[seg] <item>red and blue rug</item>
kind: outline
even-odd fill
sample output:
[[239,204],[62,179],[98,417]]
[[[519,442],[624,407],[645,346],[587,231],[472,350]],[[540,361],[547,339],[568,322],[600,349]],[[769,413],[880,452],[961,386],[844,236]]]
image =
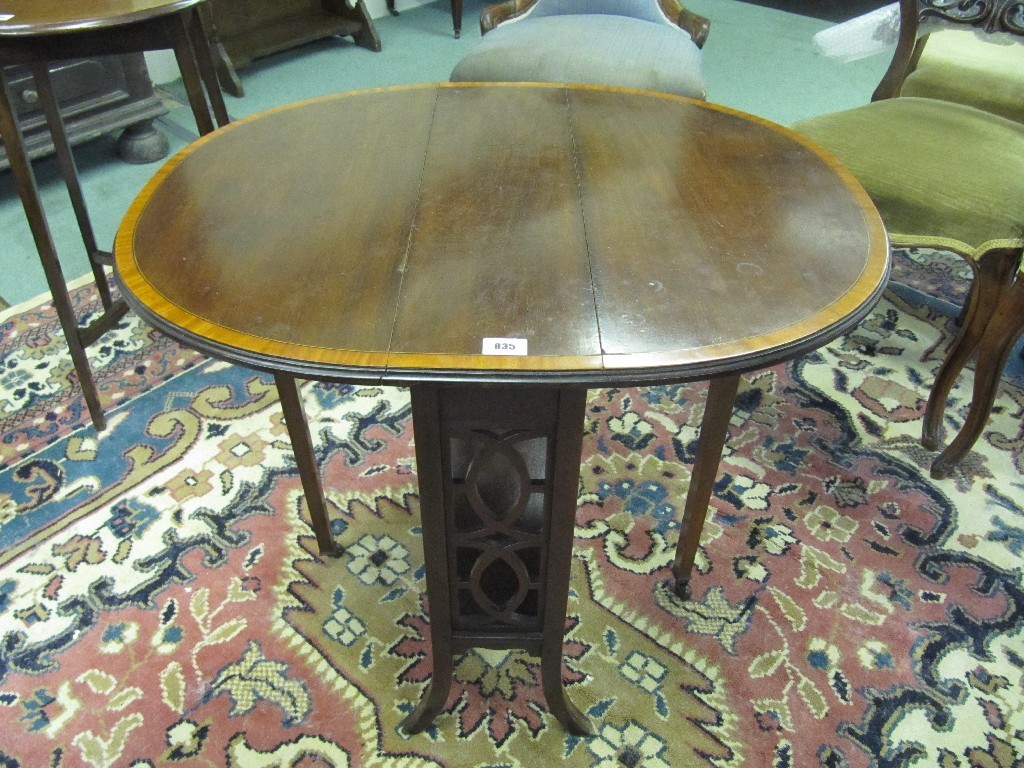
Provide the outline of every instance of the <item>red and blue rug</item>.
[[[0,316],[0,419],[0,766],[477,766],[533,768],[558,762],[587,768],[916,766],[1020,768],[1024,751],[1024,389],[1007,379],[983,436],[952,479],[933,481],[919,439],[924,398],[956,327],[953,318],[893,290],[849,336],[799,360],[744,377],[698,558],[691,602],[672,594],[669,571],[706,393],[704,384],[590,393],[563,668],[567,691],[596,726],[593,737],[570,737],[546,710],[536,660],[519,652],[471,651],[456,660],[454,692],[430,730],[408,737],[396,725],[423,694],[431,669],[411,417],[405,390],[309,383],[303,389],[342,558],[319,559],[275,392],[269,377],[187,352],[130,316],[90,351],[111,426],[99,436],[89,425],[51,306],[19,307]],[[915,253],[899,253],[896,277],[924,274],[924,289],[956,299],[966,272]],[[955,431],[967,410],[969,373],[950,401],[947,428]],[[90,289],[74,293],[82,315],[97,309]]]

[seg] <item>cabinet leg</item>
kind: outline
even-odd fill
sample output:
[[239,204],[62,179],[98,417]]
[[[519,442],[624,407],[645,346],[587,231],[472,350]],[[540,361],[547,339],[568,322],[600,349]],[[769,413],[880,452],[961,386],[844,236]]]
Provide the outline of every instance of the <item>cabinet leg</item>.
[[155,162],[167,156],[170,150],[169,141],[162,133],[155,128],[152,120],[147,120],[127,127],[118,138],[116,149],[118,156],[126,162],[133,164],[146,164]]
[[[353,35],[354,41],[360,46],[379,53],[383,47],[370,15],[363,0],[359,0],[353,8],[344,15],[355,18],[361,25],[360,30]],[[399,15],[394,7],[394,0],[389,0],[388,10],[393,15]]]

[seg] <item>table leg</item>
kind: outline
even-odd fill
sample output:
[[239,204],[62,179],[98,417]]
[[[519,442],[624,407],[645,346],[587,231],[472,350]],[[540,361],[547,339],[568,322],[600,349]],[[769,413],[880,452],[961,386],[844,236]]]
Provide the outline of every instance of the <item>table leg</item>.
[[454,654],[471,648],[522,649],[541,658],[542,686],[552,712],[572,734],[586,734],[591,729],[585,716],[568,700],[562,686],[562,657],[586,395],[585,389],[423,384],[411,389],[431,632],[433,671],[431,683],[422,702],[400,725],[409,734],[423,730],[442,709],[450,693]]
[[[85,349],[114,326],[129,309],[124,301],[114,299],[108,285],[104,266],[112,264],[112,255],[97,246],[67,134],[45,61],[34,61],[32,68],[58,161],[87,252],[95,284],[104,309],[103,314],[86,328],[79,328],[42,204],[31,163],[24,148],[24,138],[0,68],[0,138],[6,148],[12,174],[22,202],[61,326],[65,335],[74,367],[91,419],[97,431],[104,430],[106,423]],[[172,43],[200,132],[207,133],[213,130],[210,105],[219,125],[227,124],[229,119],[218,87],[207,40],[198,14],[192,9],[164,17],[166,36]],[[210,91],[208,104],[203,89],[203,81]]]
[[221,127],[228,123],[227,113],[216,77],[207,39],[197,15],[191,16],[191,10],[165,16],[165,22],[182,79],[200,134],[204,135],[214,131],[213,119],[215,115]]
[[111,262],[110,252],[101,252],[98,247],[80,183],[76,165],[51,81],[48,66],[45,62],[36,62],[33,66],[33,75],[53,143],[57,160],[69,194],[76,220],[90,263],[97,289],[104,307],[110,309],[112,298],[101,261]]
[[548,568],[544,613],[544,629],[541,652],[543,690],[551,710],[571,734],[588,736],[592,731],[588,718],[568,699],[562,684],[562,656],[575,523],[578,500],[581,455],[587,391],[583,389],[564,389],[559,399],[555,441],[555,452],[548,527]]
[[240,98],[244,96],[244,88],[238,76],[233,63],[227,52],[213,18],[210,3],[201,3],[198,9],[201,18],[200,22],[207,36],[208,46],[220,88],[234,96]]
[[739,375],[728,375],[711,380],[699,437],[696,458],[686,499],[675,559],[672,569],[675,581],[675,593],[684,600],[691,597],[690,583],[691,573],[714,484],[719,472],[719,464],[727,433],[739,382]]
[[432,676],[426,692],[417,707],[402,720],[400,727],[409,734],[421,732],[433,721],[446,702],[452,685],[453,666],[452,588],[449,569],[443,474],[443,440],[439,415],[440,407],[437,386],[417,386],[412,389],[412,407],[427,594],[431,636]]
[[311,521],[321,556],[339,557],[342,552],[330,533],[329,516],[308,426],[295,378],[286,373],[275,373],[275,380],[286,424],[300,476]]
[[204,83],[208,99],[218,126],[223,127],[230,122],[226,107],[220,87],[215,64],[209,42],[210,36],[207,30],[202,13],[197,9],[192,9],[187,23],[188,35],[200,74]]
[[[21,199],[61,327],[64,333],[78,381],[95,429],[102,432],[106,424],[95,383],[86,354],[85,348],[52,237],[42,205],[31,164],[24,147],[23,136],[7,90],[6,82],[0,69],[0,136],[6,148],[11,172]],[[107,321],[111,325],[117,320],[108,314]]]

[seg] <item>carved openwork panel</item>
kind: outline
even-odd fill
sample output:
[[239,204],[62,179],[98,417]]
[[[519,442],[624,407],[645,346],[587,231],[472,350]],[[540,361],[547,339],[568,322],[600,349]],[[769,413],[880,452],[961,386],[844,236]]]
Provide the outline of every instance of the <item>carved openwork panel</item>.
[[983,29],[988,32],[1003,32],[1024,36],[1024,2],[1020,0],[920,0],[920,20],[936,17],[948,22],[966,24]]
[[449,501],[449,547],[453,556],[454,628],[480,631],[539,630],[542,623],[547,512],[550,496],[551,435],[533,430],[511,430],[503,432],[467,428],[450,430],[448,437],[449,465],[447,494]]
[[454,670],[453,653],[471,648],[520,649],[541,658],[541,682],[551,710],[573,735],[589,733],[588,721],[568,699],[562,687],[562,659],[580,468],[580,459],[587,390],[579,386],[535,386],[449,384],[422,384],[411,388],[431,628],[434,676],[422,703],[403,721],[403,728],[412,734],[426,726],[447,702]]

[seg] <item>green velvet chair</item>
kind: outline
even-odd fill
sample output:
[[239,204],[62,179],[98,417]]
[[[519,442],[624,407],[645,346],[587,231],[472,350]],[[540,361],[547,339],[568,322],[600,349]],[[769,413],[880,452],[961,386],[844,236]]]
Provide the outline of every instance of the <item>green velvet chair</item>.
[[[971,356],[976,356],[973,396],[968,415],[958,434],[932,463],[932,476],[947,477],[976,441],[986,426],[1008,356],[1024,330],[1024,277],[1020,272],[1024,237],[1024,44],[1024,5],[1018,0],[994,0],[988,3],[952,3],[947,0],[900,0],[900,32],[896,52],[869,105],[809,119],[792,127],[827,148],[857,176],[881,212],[893,247],[937,247],[957,252],[971,265],[974,277],[969,297],[961,315],[962,327],[937,374],[926,408],[922,441],[928,449],[939,449],[946,402],[951,388]],[[945,19],[942,31],[919,37],[917,24],[932,15]]]
[[685,9],[677,0],[512,0],[485,8],[480,19],[482,39],[453,69],[450,79],[454,82],[561,82],[617,86],[664,92],[703,100],[706,96],[700,51],[708,34],[709,20]]

